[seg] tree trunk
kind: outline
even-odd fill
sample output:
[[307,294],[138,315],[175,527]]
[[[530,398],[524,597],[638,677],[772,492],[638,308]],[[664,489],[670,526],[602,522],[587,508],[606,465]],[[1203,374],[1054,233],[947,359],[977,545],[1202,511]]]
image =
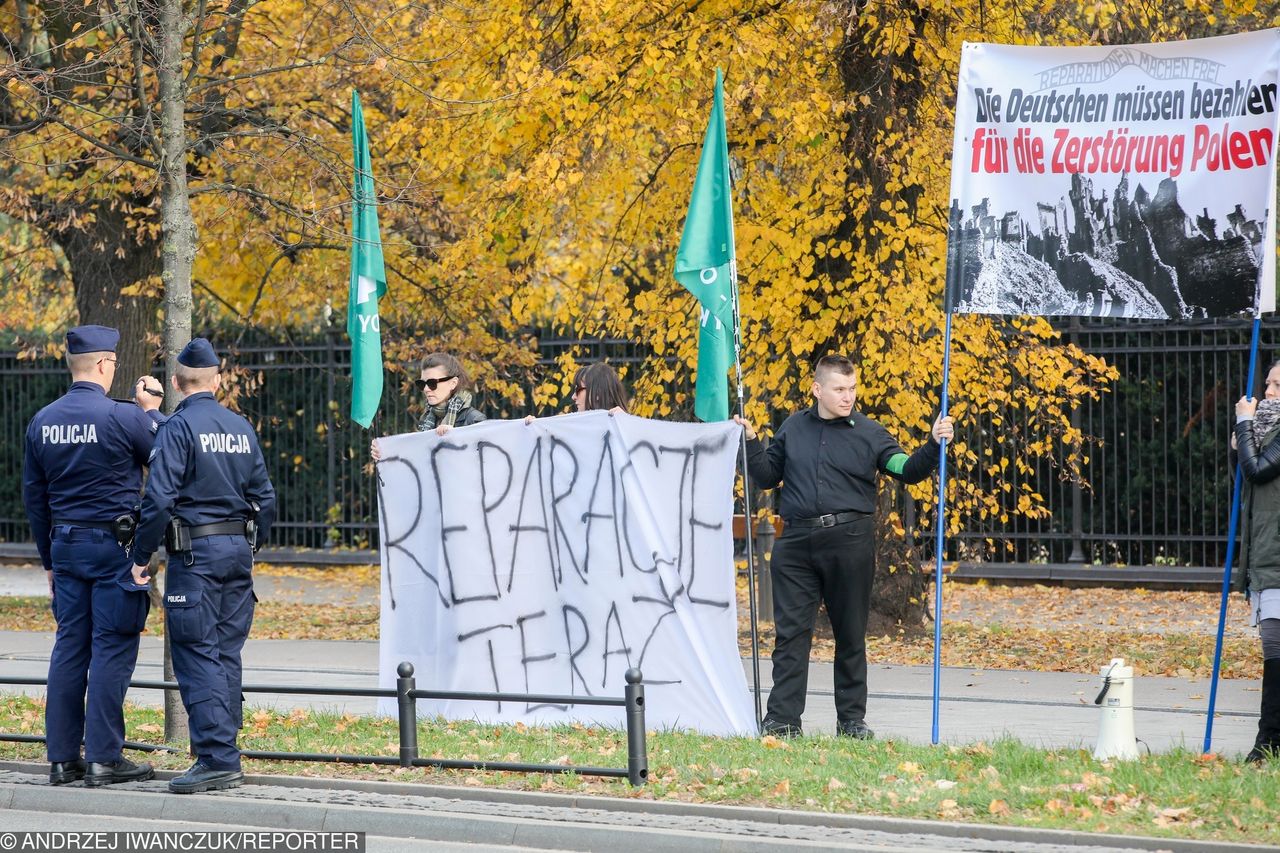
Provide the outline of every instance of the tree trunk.
[[[146,290],[147,281],[161,272],[158,238],[138,234],[137,226],[130,226],[122,212],[105,203],[94,207],[91,224],[47,233],[62,248],[70,268],[80,324],[99,324],[117,328],[121,333],[115,382],[109,392],[116,397],[132,397],[132,387],[139,376],[151,370],[155,350],[146,337],[153,330],[159,299]],[[140,286],[144,293],[137,295],[123,295],[122,290]]]
[[906,519],[899,519],[906,529],[905,535],[896,534],[889,517],[895,510],[902,517],[902,500],[912,500],[901,485],[892,483],[882,486],[878,496],[875,522],[876,550],[876,572],[873,587],[872,611],[868,620],[868,635],[896,635],[900,630],[913,635],[924,628],[924,618],[929,608],[929,577],[920,570],[920,551],[915,545],[912,526]]
[[[919,3],[904,3],[892,8],[897,18],[864,16],[854,3],[838,22],[844,35],[834,57],[848,103],[868,105],[848,110],[842,148],[847,163],[846,184],[851,188],[875,187],[875,195],[858,209],[847,207],[830,240],[861,243],[864,253],[874,258],[879,241],[886,239],[875,227],[881,201],[904,200],[913,216],[923,186],[901,179],[902,188],[891,194],[879,188],[891,185],[891,161],[878,152],[885,116],[904,108],[910,113],[925,95],[918,64],[911,49],[900,55],[882,51],[879,30],[904,26],[923,39],[930,11]],[[873,592],[869,630],[880,633],[902,627],[910,631],[921,629],[928,610],[928,599],[918,571],[910,571],[907,564],[918,555],[911,543],[895,535],[885,522],[886,499],[891,507],[899,487],[885,484],[880,497],[876,523],[877,579]],[[833,281],[850,280],[855,274],[848,254],[825,262],[825,271]],[[899,276],[907,248],[889,255],[881,266],[880,274],[887,280]],[[815,352],[826,352],[858,332],[842,326],[828,344],[819,344]]]
[[[192,279],[196,235],[187,182],[187,141],[185,111],[187,94],[183,71],[185,34],[190,25],[179,0],[162,0],[160,12],[160,59],[158,74],[160,98],[162,258],[162,278],[164,289],[163,341],[167,378],[175,373],[178,353],[191,339]],[[187,715],[175,691],[167,691],[165,705],[165,739],[170,742],[186,741],[188,737]],[[166,381],[166,411],[172,411],[179,402],[171,382]],[[164,653],[166,677],[173,671],[167,636]]]

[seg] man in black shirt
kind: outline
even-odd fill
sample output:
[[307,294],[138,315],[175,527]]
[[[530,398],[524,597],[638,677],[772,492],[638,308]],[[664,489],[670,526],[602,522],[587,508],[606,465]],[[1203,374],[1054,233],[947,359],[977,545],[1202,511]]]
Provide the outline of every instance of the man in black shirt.
[[934,423],[930,442],[909,456],[877,422],[854,410],[857,374],[852,362],[844,356],[825,356],[817,362],[812,388],[815,405],[788,417],[765,450],[750,422],[734,417],[746,430],[749,473],[759,488],[772,489],[782,483],[778,507],[786,527],[770,558],[776,618],[771,689],[763,732],[798,737],[806,698],[809,653],[819,599],[825,602],[835,638],[834,682],[838,734],[867,740],[875,736],[865,722],[867,678],[865,635],[870,606],[875,557],[873,530],[878,472],[911,484],[930,477],[940,461],[940,440],[953,437],[952,418],[940,418]]

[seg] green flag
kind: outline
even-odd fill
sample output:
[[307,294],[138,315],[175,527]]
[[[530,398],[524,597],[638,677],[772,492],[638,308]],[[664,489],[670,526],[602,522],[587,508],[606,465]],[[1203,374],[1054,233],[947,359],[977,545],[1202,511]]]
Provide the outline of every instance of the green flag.
[[736,275],[728,156],[723,103],[722,73],[717,67],[712,113],[706,130],[701,156],[674,270],[675,278],[699,300],[699,349],[694,412],[701,421],[726,420],[729,416],[727,373],[735,357],[733,282]]
[[351,364],[352,382],[351,418],[366,428],[370,427],[379,405],[383,388],[383,372],[378,301],[386,292],[386,277],[378,224],[376,196],[372,176],[368,143],[359,95],[352,90],[352,115],[354,164],[351,265],[350,273],[347,330],[352,344]]

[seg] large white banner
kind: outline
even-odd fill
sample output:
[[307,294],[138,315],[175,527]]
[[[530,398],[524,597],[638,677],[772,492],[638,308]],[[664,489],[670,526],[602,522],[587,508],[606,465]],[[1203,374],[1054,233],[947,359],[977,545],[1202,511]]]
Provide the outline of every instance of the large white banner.
[[[646,723],[718,734],[755,733],[753,707],[739,656],[731,520],[738,429],[737,425],[670,423],[590,411],[532,422],[494,421],[454,430],[444,437],[418,433],[380,439],[383,460],[378,465],[382,574],[380,678],[383,687],[394,687],[398,662],[411,661],[422,689],[621,697],[628,667],[641,668],[646,686]],[[622,725],[624,709],[566,704],[443,701],[419,703],[421,713],[456,719],[535,723],[578,721]]]
[[1280,29],[1185,42],[1123,46],[1063,48],[965,44],[961,59],[952,168],[947,290],[948,309],[963,313],[1118,316],[1174,319],[1228,316],[1275,309],[1275,166]]

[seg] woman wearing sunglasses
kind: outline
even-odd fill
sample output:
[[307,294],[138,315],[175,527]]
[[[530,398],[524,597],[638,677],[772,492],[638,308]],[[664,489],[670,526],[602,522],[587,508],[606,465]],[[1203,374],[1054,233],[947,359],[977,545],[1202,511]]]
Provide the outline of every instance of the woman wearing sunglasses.
[[[574,378],[572,395],[575,411],[607,410],[610,414],[627,413],[629,402],[627,394],[615,370],[609,365],[603,362],[598,362],[578,368]],[[533,415],[525,416],[524,422],[529,425],[536,419]]]
[[627,413],[629,402],[625,389],[613,367],[603,362],[597,362],[578,369],[574,379],[573,399],[576,411],[607,410],[612,414]]
[[[450,353],[438,352],[429,355],[423,360],[419,379],[415,380],[415,386],[424,394],[427,406],[423,416],[418,422],[417,429],[422,432],[433,431],[442,436],[452,428],[469,426],[486,420],[485,415],[473,406],[473,395],[469,389],[470,381],[461,363]],[[371,453],[374,461],[380,460],[381,455],[376,438],[371,444]]]
[[469,388],[470,383],[462,364],[450,353],[439,352],[428,355],[423,361],[420,379],[415,380],[416,387],[425,394],[427,408],[418,424],[418,430],[424,432],[434,430],[441,436],[454,427],[463,427],[485,421],[485,415],[473,407],[473,396]]

